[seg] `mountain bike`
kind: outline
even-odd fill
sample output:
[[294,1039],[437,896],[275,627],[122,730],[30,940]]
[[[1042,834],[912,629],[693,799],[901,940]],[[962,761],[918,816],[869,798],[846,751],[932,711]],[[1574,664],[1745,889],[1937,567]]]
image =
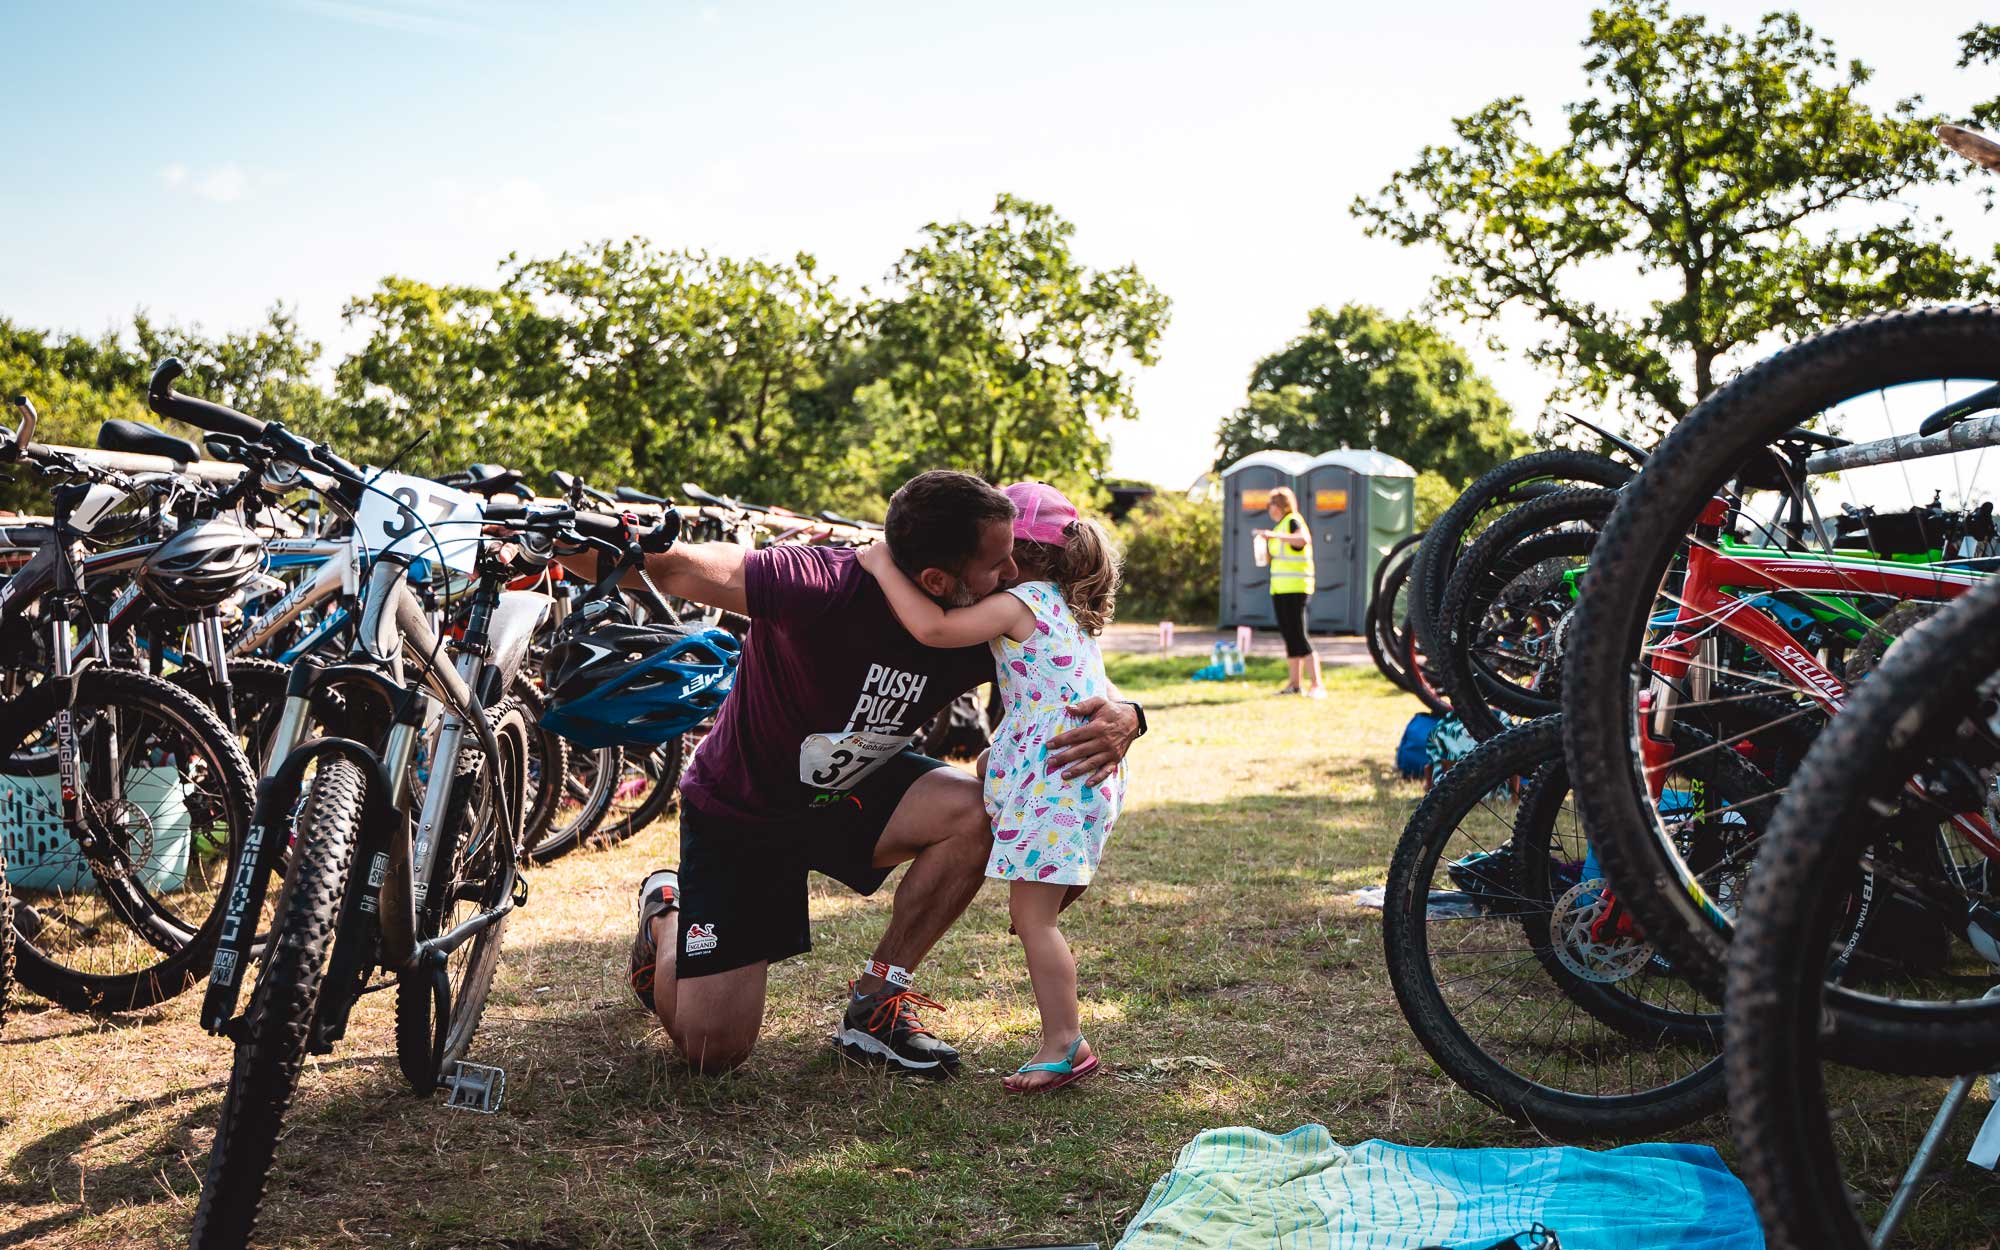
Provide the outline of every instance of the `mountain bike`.
[[[349,656],[325,667],[309,656],[295,668],[259,786],[237,884],[228,899],[200,1017],[204,1028],[233,1040],[235,1057],[193,1227],[195,1247],[242,1246],[254,1227],[283,1123],[306,1053],[327,1053],[344,1034],[351,1011],[380,970],[395,984],[397,1057],[406,1080],[421,1095],[445,1088],[454,1104],[492,1111],[504,1096],[504,1072],[464,1062],[494,975],[506,920],[528,897],[519,869],[532,726],[503,697],[550,605],[544,594],[503,591],[524,558],[547,560],[554,532],[576,532],[627,563],[674,540],[671,520],[642,536],[618,518],[587,519],[566,508],[540,513],[426,486],[416,499],[399,499],[372,474],[274,424],[172,391],[181,366],[171,359],[157,369],[148,395],[153,411],[235,439],[233,450],[256,473],[314,468],[334,480],[331,500],[377,539]],[[448,652],[409,576],[417,561],[452,566],[472,584],[463,638]],[[482,541],[476,531],[506,525],[518,542]],[[251,940],[261,928],[271,935],[253,961]],[[473,527],[475,535],[438,534],[454,525]]]
[[[93,568],[81,545],[109,511],[144,487],[126,475],[34,443],[35,409],[21,399],[22,422],[0,457],[60,481],[51,491],[53,520],[44,540],[0,589],[0,638],[15,657],[31,656],[47,675],[0,706],[0,785],[6,804],[6,846],[17,900],[12,924],[17,972],[24,987],[74,1010],[124,1011],[152,1005],[189,988],[205,968],[222,924],[222,904],[237,878],[238,851],[248,833],[253,774],[235,735],[193,694],[149,674],[113,667],[94,651],[79,653],[72,630],[89,627],[83,583]],[[96,569],[137,567],[158,543],[99,556]]]

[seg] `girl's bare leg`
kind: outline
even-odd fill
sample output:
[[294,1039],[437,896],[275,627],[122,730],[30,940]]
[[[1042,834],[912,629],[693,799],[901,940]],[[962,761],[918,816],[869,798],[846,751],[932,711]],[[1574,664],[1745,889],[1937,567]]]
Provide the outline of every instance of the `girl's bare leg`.
[[[1051,883],[1016,881],[1011,884],[1010,903],[1011,920],[1024,948],[1042,1023],[1042,1044],[1030,1062],[1056,1062],[1065,1059],[1081,1033],[1074,956],[1056,924],[1068,887]],[[1059,1080],[1058,1073],[1038,1072],[1008,1076],[1005,1083],[1013,1089],[1032,1089]],[[1078,1065],[1092,1054],[1087,1044],[1075,1056]]]

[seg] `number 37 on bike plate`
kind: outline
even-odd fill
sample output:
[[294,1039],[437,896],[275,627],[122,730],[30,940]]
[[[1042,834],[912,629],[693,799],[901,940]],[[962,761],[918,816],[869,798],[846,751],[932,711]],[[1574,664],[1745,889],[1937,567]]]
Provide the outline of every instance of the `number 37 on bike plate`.
[[887,759],[905,750],[913,740],[910,736],[863,732],[816,734],[803,739],[800,751],[800,781],[821,791],[844,791],[850,789]]

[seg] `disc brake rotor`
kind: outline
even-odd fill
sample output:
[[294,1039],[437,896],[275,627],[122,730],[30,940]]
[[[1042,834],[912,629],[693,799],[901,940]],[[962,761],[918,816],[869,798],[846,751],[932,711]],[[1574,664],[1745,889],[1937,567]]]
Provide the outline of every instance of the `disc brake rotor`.
[[1654,960],[1654,948],[1650,943],[1633,937],[1615,938],[1605,942],[1593,936],[1593,930],[1608,916],[1613,904],[1607,893],[1607,882],[1600,878],[1582,881],[1565,892],[1554,905],[1549,923],[1555,954],[1564,967],[1584,980],[1604,984],[1621,982],[1639,974]]

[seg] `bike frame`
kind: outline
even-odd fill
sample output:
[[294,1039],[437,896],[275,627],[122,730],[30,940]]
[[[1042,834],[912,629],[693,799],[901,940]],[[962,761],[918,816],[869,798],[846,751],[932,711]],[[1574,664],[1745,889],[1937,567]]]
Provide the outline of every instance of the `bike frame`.
[[[1990,574],[1972,570],[1849,556],[1808,557],[1783,553],[1756,555],[1719,545],[1720,530],[1728,515],[1729,501],[1717,497],[1701,514],[1690,545],[1676,611],[1666,636],[1650,649],[1651,680],[1639,697],[1638,738],[1646,783],[1656,802],[1677,752],[1671,736],[1675,712],[1685,691],[1697,702],[1705,700],[1717,666],[1717,630],[1750,647],[1830,714],[1837,712],[1849,696],[1846,685],[1799,645],[1791,633],[1751,601],[1759,593],[1782,591],[1849,596],[1859,594],[1932,602],[1951,601]],[[1989,859],[2000,859],[2000,837],[1978,816],[1960,812],[1953,817],[1954,826]]]
[[[244,849],[245,867],[229,900],[201,1019],[210,1032],[231,1032],[241,969],[269,881],[280,869],[286,848],[267,835],[290,815],[308,766],[320,756],[339,755],[355,760],[369,781],[363,841],[358,845],[329,970],[329,985],[358,985],[376,963],[407,976],[427,970],[519,905],[518,836],[495,848],[504,872],[500,901],[436,937],[419,942],[417,933],[467,733],[479,738],[488,759],[497,763],[501,753],[480,697],[511,682],[550,603],[547,596],[531,592],[500,592],[491,577],[480,580],[461,646],[449,664],[425,606],[410,587],[408,559],[390,555],[378,558],[370,571],[353,651],[343,664],[322,668],[308,660],[296,669],[263,766],[256,809]],[[368,686],[389,700],[391,723],[376,745],[342,738],[306,738],[314,696],[344,684]],[[330,993],[322,998],[312,1044],[322,1050],[343,1033],[352,994]],[[428,784],[413,831],[409,818],[410,780],[419,747],[435,725]],[[503,827],[519,831],[522,812],[502,812]],[[402,681],[411,664],[418,670],[420,686]]]

